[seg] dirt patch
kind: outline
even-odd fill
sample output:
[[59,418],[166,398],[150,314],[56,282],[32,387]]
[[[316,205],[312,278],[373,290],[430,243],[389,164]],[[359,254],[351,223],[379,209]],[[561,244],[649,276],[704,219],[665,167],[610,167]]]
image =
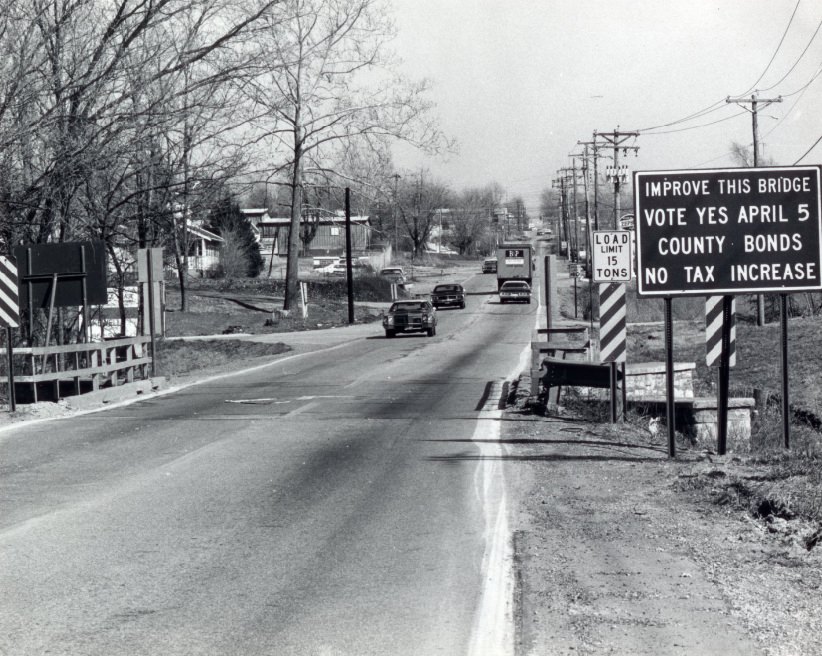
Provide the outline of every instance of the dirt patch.
[[[518,587],[517,638],[518,654],[568,653],[587,654],[767,654],[777,656],[822,654],[818,639],[822,618],[817,610],[822,571],[819,524],[800,517],[784,503],[786,494],[773,487],[785,479],[784,472],[773,478],[771,465],[757,465],[733,456],[720,458],[681,441],[676,460],[670,460],[660,437],[652,435],[643,425],[592,423],[568,411],[557,417],[547,417],[522,394],[514,394],[503,424],[502,438],[508,453],[510,483],[518,503],[513,524]],[[813,473],[808,470],[808,484],[814,484]]]
[[158,342],[157,355],[164,375],[172,378],[195,371],[205,373],[223,370],[228,364],[232,368],[241,368],[245,365],[259,364],[262,358],[280,355],[292,349],[284,343],[263,343],[228,339],[226,340],[200,340],[193,342],[174,340],[163,340]]

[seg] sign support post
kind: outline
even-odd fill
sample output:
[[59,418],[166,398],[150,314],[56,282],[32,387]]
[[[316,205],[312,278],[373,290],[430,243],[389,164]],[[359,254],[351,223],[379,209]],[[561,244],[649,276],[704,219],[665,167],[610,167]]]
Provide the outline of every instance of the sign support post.
[[788,295],[783,292],[780,296],[781,348],[782,401],[782,421],[784,445],[785,449],[790,449],[790,415],[788,363],[788,305],[787,301]]
[[552,320],[551,313],[552,315],[551,300],[551,289],[550,285],[551,281],[550,262],[547,254],[544,258],[544,291],[546,311],[546,327],[548,331],[548,338],[550,341],[550,332],[552,328]]
[[673,331],[672,308],[672,297],[666,295],[665,300],[665,340],[666,362],[666,413],[668,432],[668,455],[672,458],[676,456],[675,429],[674,373],[673,352]]
[[578,273],[576,270],[574,273],[574,318],[577,319],[578,317],[578,306],[577,289]]
[[8,387],[9,407],[9,411],[13,413],[16,409],[16,397],[14,385],[13,358],[13,348],[11,327],[6,327],[7,354]]
[[146,249],[147,265],[148,289],[149,325],[151,352],[151,376],[156,377],[156,361],[157,357],[156,346],[156,333],[154,303],[154,286],[153,271],[152,248]]
[[347,283],[348,309],[348,323],[353,324],[355,320],[354,303],[353,274],[352,249],[351,226],[350,188],[346,186],[345,191],[345,225],[346,261]]
[[722,300],[722,326],[719,377],[717,417],[717,451],[719,455],[725,455],[727,451],[727,426],[730,366],[732,310],[733,296],[725,295]]

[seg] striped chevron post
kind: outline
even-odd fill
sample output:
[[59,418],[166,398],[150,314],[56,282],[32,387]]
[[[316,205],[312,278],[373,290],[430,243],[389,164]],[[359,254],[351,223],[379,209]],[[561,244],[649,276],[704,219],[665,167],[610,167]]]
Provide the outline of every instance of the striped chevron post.
[[600,283],[599,288],[600,342],[600,361],[619,363],[626,361],[626,318],[625,285],[620,283]]
[[[723,312],[723,296],[708,296],[706,300],[706,365],[711,367],[720,365],[722,342]],[[736,337],[735,318],[735,298],[733,298],[731,308],[730,331],[730,347],[729,366],[733,367],[736,363],[736,356],[735,341]]]
[[18,280],[17,266],[14,260],[8,257],[0,256],[0,326],[7,327],[19,327],[20,316],[19,305]]

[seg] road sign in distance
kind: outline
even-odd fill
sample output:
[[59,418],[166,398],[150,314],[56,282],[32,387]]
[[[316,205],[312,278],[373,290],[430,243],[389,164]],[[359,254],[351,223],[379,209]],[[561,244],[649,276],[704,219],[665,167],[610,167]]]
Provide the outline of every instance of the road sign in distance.
[[619,231],[593,231],[592,236],[593,241],[592,256],[592,278],[594,283],[623,282],[630,282],[632,269],[631,260],[631,233],[624,230]]
[[822,202],[820,198],[820,166],[635,172],[634,183],[637,247],[638,295],[643,296],[706,295],[822,290]]

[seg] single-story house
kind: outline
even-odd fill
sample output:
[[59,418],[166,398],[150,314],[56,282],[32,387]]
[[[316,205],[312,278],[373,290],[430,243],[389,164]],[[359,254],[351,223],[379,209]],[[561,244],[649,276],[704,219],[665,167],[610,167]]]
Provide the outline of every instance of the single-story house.
[[[318,221],[316,232],[303,252],[304,255],[342,255],[346,249],[345,234],[345,217],[342,211],[316,218],[304,216],[302,222]],[[288,240],[291,222],[290,217],[271,217],[266,213],[262,215],[247,215],[250,221],[257,220],[256,227],[259,232],[261,253],[264,259],[273,255],[286,257],[288,250]],[[351,216],[351,232],[352,250],[361,252],[369,249],[371,242],[371,229],[368,216]]]
[[220,252],[224,239],[218,235],[202,227],[188,222],[188,270],[203,275],[217,268],[220,263]]

